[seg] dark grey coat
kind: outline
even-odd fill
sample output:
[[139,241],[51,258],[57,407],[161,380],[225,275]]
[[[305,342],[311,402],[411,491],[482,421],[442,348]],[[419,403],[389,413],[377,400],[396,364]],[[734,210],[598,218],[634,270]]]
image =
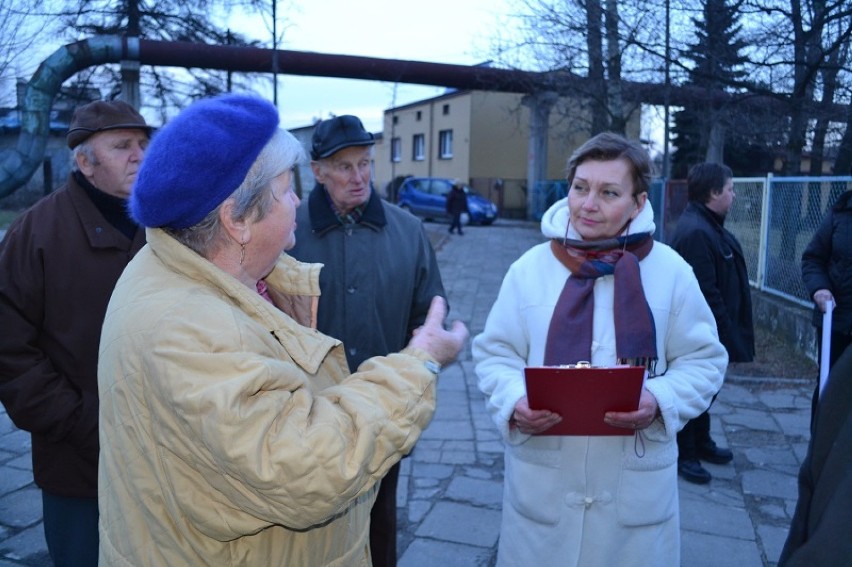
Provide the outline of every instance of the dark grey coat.
[[[836,303],[832,318],[832,332],[838,334],[852,333],[852,190],[841,195],[821,223],[802,256],[802,281],[811,299],[818,289],[828,289],[834,297]],[[822,312],[815,306],[813,322],[817,326],[822,326]]]
[[343,340],[350,369],[353,373],[364,360],[398,351],[405,347],[414,329],[422,325],[434,295],[446,297],[434,251],[419,219],[396,206],[385,202],[373,191],[359,223],[342,225],[332,210],[324,187],[318,184],[297,211],[296,245],[288,253],[299,261],[324,263],[320,276],[320,296],[317,329],[324,333]]
[[799,497],[786,542],[779,560],[779,567],[847,567],[852,564],[852,466],[852,381],[852,347],[848,347],[831,369],[827,385],[821,395],[807,455],[799,472]]

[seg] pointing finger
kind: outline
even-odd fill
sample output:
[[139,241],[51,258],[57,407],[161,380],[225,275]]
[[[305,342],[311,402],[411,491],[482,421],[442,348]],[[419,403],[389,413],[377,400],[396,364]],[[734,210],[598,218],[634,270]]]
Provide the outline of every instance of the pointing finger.
[[425,319],[424,326],[435,326],[443,329],[443,324],[447,314],[446,302],[442,296],[434,296],[431,302],[430,307]]

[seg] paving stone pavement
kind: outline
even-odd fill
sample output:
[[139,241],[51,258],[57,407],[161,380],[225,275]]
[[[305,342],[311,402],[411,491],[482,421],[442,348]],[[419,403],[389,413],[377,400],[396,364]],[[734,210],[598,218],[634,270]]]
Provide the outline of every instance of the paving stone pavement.
[[[812,377],[799,380],[729,376],[711,411],[714,439],[721,445],[733,448],[735,459],[730,465],[705,465],[714,477],[710,485],[696,486],[679,479],[683,567],[775,567],[797,498],[796,474],[807,448]],[[500,518],[503,470],[502,443],[484,408],[476,383],[469,344],[458,361],[444,369],[440,377],[437,413],[411,455],[403,460],[398,497],[399,535],[399,567],[487,567],[495,564]],[[425,224],[436,246],[451,309],[450,318],[464,320],[473,335],[481,331],[509,264],[542,238],[535,223],[500,219],[491,227],[467,226],[464,236],[446,234],[447,224]],[[39,489],[32,482],[29,436],[16,428],[0,408],[0,567],[19,566],[43,567],[51,565],[44,543]]]

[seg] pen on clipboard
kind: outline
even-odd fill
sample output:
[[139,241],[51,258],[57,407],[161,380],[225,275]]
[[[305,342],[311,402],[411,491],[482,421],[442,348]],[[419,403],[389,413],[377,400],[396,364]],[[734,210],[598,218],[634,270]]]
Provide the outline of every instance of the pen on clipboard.
[[834,305],[834,301],[827,301],[825,305],[825,311],[823,315],[822,329],[821,353],[820,358],[819,393],[821,394],[827,381],[830,367],[830,352],[831,342],[832,320],[832,314]]

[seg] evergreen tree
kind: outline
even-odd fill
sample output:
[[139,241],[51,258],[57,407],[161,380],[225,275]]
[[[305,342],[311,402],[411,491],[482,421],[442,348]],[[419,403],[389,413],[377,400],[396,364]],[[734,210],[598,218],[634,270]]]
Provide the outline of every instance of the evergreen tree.
[[703,92],[705,96],[699,96],[681,110],[674,113],[673,140],[677,149],[673,156],[672,173],[674,177],[683,177],[691,164],[707,160],[709,155],[722,155],[721,149],[713,146],[721,141],[727,142],[734,138],[727,132],[735,109],[729,106],[724,106],[714,99],[713,93],[720,91],[733,92],[743,85],[745,77],[744,64],[748,61],[740,54],[746,44],[739,37],[741,29],[739,22],[739,10],[743,0],[704,0],[702,18],[693,18],[697,41],[690,45],[684,56],[694,64],[689,72],[688,84]]

